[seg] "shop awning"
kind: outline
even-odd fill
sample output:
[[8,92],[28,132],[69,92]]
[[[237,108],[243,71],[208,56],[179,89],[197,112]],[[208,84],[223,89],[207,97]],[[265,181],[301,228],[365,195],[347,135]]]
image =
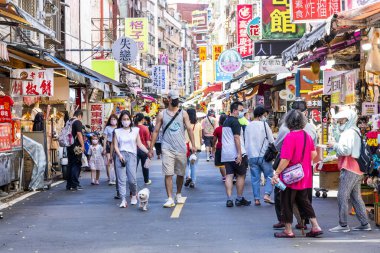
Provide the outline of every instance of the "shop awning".
[[249,73],[248,71],[244,71],[244,72],[240,74],[234,78],[230,80],[230,81],[225,84],[225,90],[227,90],[231,88],[231,84],[248,75]]
[[123,69],[129,72],[142,77],[145,78],[150,79],[150,75],[145,72],[141,70],[130,65],[125,66],[127,67],[123,67]]
[[23,28],[28,29],[34,30],[42,33],[50,37],[55,39],[56,35],[55,31],[51,29],[44,24],[39,21],[21,8],[15,5],[8,0],[0,0],[0,16],[10,20],[15,21],[20,24]]
[[276,78],[276,74],[263,74],[265,75],[261,75],[255,76],[246,80],[240,88],[232,93],[230,94],[235,94],[246,90],[251,88],[255,86],[263,83],[267,81],[268,80],[272,80],[275,76]]
[[213,85],[211,85],[207,87],[203,90],[203,96],[207,96],[209,93],[219,91],[219,92],[222,91],[223,87],[223,83],[221,81],[220,83],[216,83]]
[[8,49],[9,57],[28,63],[47,68],[55,68],[59,67],[59,65],[49,61],[33,56],[19,50],[16,49],[18,48],[12,48],[8,47]]

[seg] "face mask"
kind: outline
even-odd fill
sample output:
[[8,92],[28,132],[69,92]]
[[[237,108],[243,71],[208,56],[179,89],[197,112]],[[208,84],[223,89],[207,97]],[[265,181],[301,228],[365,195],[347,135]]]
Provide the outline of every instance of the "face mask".
[[97,143],[98,145],[98,140],[92,140],[92,144],[96,145]]
[[131,121],[129,120],[123,120],[122,123],[123,127],[129,127],[131,123]]
[[117,120],[113,119],[111,121],[111,125],[113,126],[117,125]]
[[261,120],[263,122],[267,122],[267,118],[266,117],[262,117]]
[[175,99],[171,101],[172,108],[173,107],[177,107],[179,104],[179,100],[177,99]]
[[345,129],[346,125],[346,123],[339,125],[338,128],[342,133]]
[[239,112],[238,118],[243,118],[245,113],[243,112]]

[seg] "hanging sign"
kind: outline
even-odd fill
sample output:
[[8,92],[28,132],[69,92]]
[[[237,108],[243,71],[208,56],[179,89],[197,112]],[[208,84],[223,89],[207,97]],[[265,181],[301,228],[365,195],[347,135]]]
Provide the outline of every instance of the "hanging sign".
[[212,59],[213,61],[217,61],[219,57],[223,50],[223,45],[213,45],[212,55]]
[[52,97],[54,94],[54,69],[50,68],[51,69],[18,69],[12,70],[11,75],[11,91],[12,97],[25,96],[39,96]]
[[263,40],[278,39],[292,39],[301,38],[305,32],[306,29],[305,24],[295,24],[291,22],[289,0],[262,0],[262,38]]
[[177,86],[179,87],[183,87],[184,83],[184,74],[183,76],[184,71],[184,67],[183,56],[181,54],[178,56],[177,63]]
[[138,50],[141,52],[147,52],[148,50],[149,43],[148,42],[148,28],[149,30],[148,22],[148,18],[126,18],[125,29],[125,36],[130,38],[134,40],[137,44]]
[[354,69],[344,74],[344,90],[345,104],[354,104],[356,103],[355,98],[355,86],[359,79],[359,69]]
[[160,69],[160,82],[161,94],[162,94],[166,93],[169,89],[168,82],[168,67],[166,66],[161,66]]
[[102,129],[104,116],[104,104],[100,103],[90,103],[90,114],[91,122],[90,124],[91,128],[91,132],[99,131]]
[[336,71],[330,70],[327,70],[323,71],[323,94],[326,95],[331,95],[332,91],[332,79],[335,75],[336,76],[340,75],[344,73],[344,71]]
[[115,42],[112,47],[112,52],[114,59],[121,63],[131,63],[136,60],[137,55],[138,51],[138,47],[135,41],[129,38],[125,37],[121,37],[116,41]]
[[235,50],[230,49],[232,50],[227,50],[223,51],[221,55],[219,57],[218,63],[220,68],[222,72],[231,74],[235,73],[241,69],[243,64],[243,61],[241,55]]
[[340,75],[332,77],[331,82],[331,104],[336,105],[341,104],[342,100],[342,75]]
[[218,61],[215,65],[216,71],[215,69],[216,76],[215,80],[218,81],[228,82],[228,81],[232,80],[233,76],[232,74],[225,73],[221,71]]
[[207,48],[204,46],[200,46],[199,49],[199,60],[201,61],[205,61],[207,58]]
[[370,116],[373,115],[378,114],[378,107],[377,103],[365,102],[363,102],[362,105],[362,114],[363,116],[370,115]]
[[251,57],[253,53],[253,44],[251,39],[249,38],[247,30],[248,24],[252,19],[253,17],[253,8],[252,4],[238,4],[237,7],[237,18],[236,16],[237,23],[236,28],[237,26],[237,44],[238,46],[237,49],[242,58]]
[[259,74],[274,74],[287,73],[291,72],[282,64],[282,59],[262,59],[264,60],[260,60],[259,67]]
[[250,39],[254,41],[259,40],[261,37],[261,28],[260,17],[256,17],[250,21],[247,27],[247,32]]
[[159,64],[162,65],[168,65],[169,63],[169,58],[168,54],[160,54],[159,57]]
[[341,0],[290,0],[291,6],[291,18],[293,23],[297,23],[314,22],[323,21],[335,14],[341,12]]

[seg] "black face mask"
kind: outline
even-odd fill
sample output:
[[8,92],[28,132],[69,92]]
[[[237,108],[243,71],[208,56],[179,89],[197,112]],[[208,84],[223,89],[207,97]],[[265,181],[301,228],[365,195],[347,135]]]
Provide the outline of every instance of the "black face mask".
[[171,104],[172,107],[177,107],[179,104],[179,100],[177,99],[172,99]]

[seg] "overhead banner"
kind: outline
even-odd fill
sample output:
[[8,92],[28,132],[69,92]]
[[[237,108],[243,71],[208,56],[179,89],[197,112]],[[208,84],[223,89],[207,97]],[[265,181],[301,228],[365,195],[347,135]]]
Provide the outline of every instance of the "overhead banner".
[[290,6],[287,0],[262,0],[262,38],[263,40],[276,39],[297,39],[302,37],[306,29],[305,24],[295,24],[291,22],[290,10]]
[[253,16],[253,8],[252,4],[238,4],[237,7],[237,26],[236,24],[237,30],[237,49],[242,58],[252,57],[253,51],[253,46],[252,41],[249,37],[247,31],[248,23],[252,20]]
[[259,61],[259,74],[274,74],[287,73],[291,72],[282,64],[282,59],[264,59]]
[[28,96],[43,96],[50,97],[54,96],[54,69],[51,68],[47,69],[15,69],[11,71],[11,97]]
[[125,25],[125,33],[126,37],[128,37],[132,39],[136,42],[138,46],[138,50],[141,52],[147,52],[149,44],[148,43],[148,28],[149,30],[148,22],[148,18],[126,18]]
[[314,22],[323,21],[335,14],[341,12],[341,0],[290,0],[291,8],[291,19],[293,23],[297,23]]
[[218,59],[220,54],[222,53],[223,49],[223,45],[213,45],[212,52],[212,59],[213,61],[217,61]]
[[280,40],[274,41],[258,41],[254,42],[254,55],[257,56],[272,56],[281,55],[283,51],[295,43],[298,40]]
[[207,47],[205,46],[201,46],[198,48],[199,52],[199,59],[200,61],[204,61],[207,60]]

